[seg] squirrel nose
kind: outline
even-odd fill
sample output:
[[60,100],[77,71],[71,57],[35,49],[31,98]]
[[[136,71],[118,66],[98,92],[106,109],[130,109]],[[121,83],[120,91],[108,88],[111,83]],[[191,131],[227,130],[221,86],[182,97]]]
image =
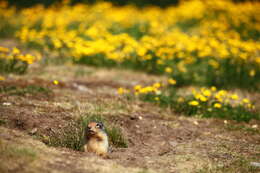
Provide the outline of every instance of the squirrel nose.
[[87,127],[87,131],[89,132],[93,132],[92,128],[91,127]]

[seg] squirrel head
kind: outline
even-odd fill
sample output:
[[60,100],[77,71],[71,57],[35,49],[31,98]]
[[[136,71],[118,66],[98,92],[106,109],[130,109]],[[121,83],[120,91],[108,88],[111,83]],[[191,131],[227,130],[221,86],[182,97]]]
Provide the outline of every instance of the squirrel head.
[[86,129],[88,134],[93,135],[94,135],[100,132],[104,132],[105,129],[103,123],[101,122],[90,122],[87,127]]

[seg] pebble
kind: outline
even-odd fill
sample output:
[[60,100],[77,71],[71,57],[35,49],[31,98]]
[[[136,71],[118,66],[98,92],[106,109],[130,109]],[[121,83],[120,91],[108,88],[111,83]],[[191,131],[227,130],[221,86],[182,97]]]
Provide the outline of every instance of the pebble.
[[250,165],[254,167],[259,167],[260,169],[260,163],[258,162],[250,162]]

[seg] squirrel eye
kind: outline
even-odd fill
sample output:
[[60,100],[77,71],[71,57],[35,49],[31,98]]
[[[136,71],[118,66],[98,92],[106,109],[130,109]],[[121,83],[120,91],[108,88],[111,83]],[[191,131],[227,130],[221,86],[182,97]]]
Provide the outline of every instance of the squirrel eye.
[[96,127],[102,129],[103,128],[103,124],[99,123],[97,123]]

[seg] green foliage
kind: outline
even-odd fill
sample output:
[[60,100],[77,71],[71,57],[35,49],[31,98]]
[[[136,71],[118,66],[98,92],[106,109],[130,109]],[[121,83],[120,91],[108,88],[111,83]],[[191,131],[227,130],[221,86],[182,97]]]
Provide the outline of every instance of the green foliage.
[[205,118],[209,118],[211,117],[232,120],[249,122],[252,119],[260,120],[260,113],[255,110],[248,109],[246,105],[242,105],[242,103],[237,104],[225,103],[218,102],[215,98],[208,98],[204,96],[200,95],[202,97],[206,100],[202,102],[199,98],[195,98],[195,96],[190,94],[183,96],[178,95],[176,89],[172,88],[168,88],[164,90],[159,94],[153,93],[148,93],[139,95],[139,98],[145,101],[152,102],[158,104],[163,107],[169,107],[175,112],[179,114],[183,114],[187,116],[197,116]]
[[97,55],[90,56],[86,56],[82,57],[79,59],[73,59],[73,62],[77,64],[85,64],[98,67],[106,66],[107,67],[112,67],[116,66],[116,62],[113,61],[106,58],[105,58],[103,54],[95,54]]
[[125,148],[129,147],[128,146],[126,139],[124,138],[122,133],[120,129],[121,128],[114,127],[110,127],[112,128],[108,128],[107,131],[108,137],[109,135],[109,140],[110,140],[112,145],[116,147]]
[[255,167],[251,166],[249,160],[248,160],[244,158],[239,158],[237,159],[231,163],[227,165],[224,163],[223,162],[223,166],[216,166],[212,168],[205,166],[205,167],[201,169],[196,171],[196,173],[224,173],[231,172],[229,173],[241,172],[256,173],[260,171],[260,169],[257,167]]
[[16,59],[0,59],[0,73],[8,73],[23,74],[25,73],[28,67],[28,64],[26,62]]
[[227,130],[234,131],[239,131],[243,130],[251,134],[260,134],[260,130],[256,128],[247,127],[243,125],[236,125],[230,124],[226,124],[225,127]]
[[38,94],[43,93],[41,94],[47,95],[51,94],[52,91],[48,88],[45,88],[41,86],[35,85],[30,85],[23,87],[16,86],[14,85],[6,86],[2,85],[4,86],[0,86],[0,93],[4,93],[10,95],[19,95],[34,94]]
[[0,27],[0,37],[3,38],[7,38],[12,37],[19,28],[19,27],[12,24],[6,19],[0,15],[0,22],[1,20]]
[[241,106],[232,107],[232,106],[228,104],[222,105],[222,107],[220,108],[214,108],[213,105],[203,104],[199,106],[192,106],[188,104],[190,100],[186,100],[184,103],[180,103],[176,102],[171,103],[171,107],[173,108],[175,112],[180,113],[184,113],[185,115],[192,116],[197,116],[207,118],[213,117],[232,120],[249,122],[252,119],[259,119],[260,117],[259,113],[255,112],[248,111],[248,110]]
[[126,148],[127,146],[127,142],[122,133],[120,129],[114,126],[108,126],[105,119],[100,115],[98,114],[90,114],[92,115],[83,116],[79,119],[76,121],[72,121],[67,124],[62,130],[56,133],[49,136],[40,136],[39,138],[48,145],[50,146],[59,147],[65,147],[70,148],[74,150],[83,151],[83,147],[86,141],[85,140],[85,130],[88,123],[92,121],[99,122],[103,122],[105,125],[105,131],[107,132],[109,139],[111,145],[115,147],[121,147]]
[[70,122],[60,131],[58,133],[52,134],[49,136],[40,136],[40,139],[45,143],[50,146],[59,147],[63,147],[70,148],[74,150],[82,151],[83,150],[84,140],[83,141],[84,134],[84,130],[80,124],[77,122],[74,121]]
[[0,119],[0,126],[3,125],[7,124],[6,123],[6,120],[2,119]]
[[17,147],[11,146],[9,146],[5,144],[1,143],[0,144],[0,155],[2,156],[6,156],[4,157],[9,158],[26,157],[31,159],[31,160],[35,159],[36,155],[36,153],[32,148],[28,148],[16,146]]
[[109,125],[106,121],[101,115],[97,114],[91,114],[93,115],[83,117],[81,121],[82,121],[83,129],[85,129],[88,123],[92,122],[90,121],[100,122],[104,123],[106,133],[108,134],[110,144],[115,147],[127,148],[128,146],[127,141],[123,136],[122,132],[121,132],[120,128],[119,128],[115,126]]

